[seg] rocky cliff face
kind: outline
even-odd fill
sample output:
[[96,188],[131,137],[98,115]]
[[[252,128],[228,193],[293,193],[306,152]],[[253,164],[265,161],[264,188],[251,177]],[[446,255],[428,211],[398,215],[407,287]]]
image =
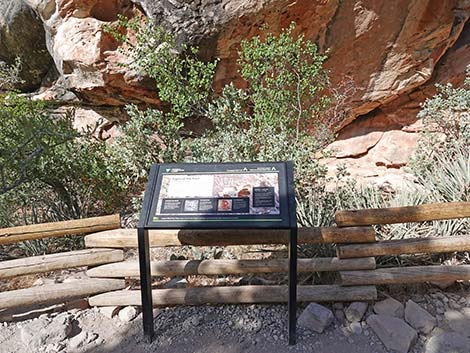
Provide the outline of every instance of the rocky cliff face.
[[[343,122],[336,141],[330,146],[334,156],[327,162],[333,167],[339,163],[347,164],[354,174],[367,178],[401,174],[401,168],[414,148],[420,126],[416,118],[420,102],[434,93],[434,82],[460,82],[469,63],[470,45],[470,0],[361,0],[192,0],[0,0],[0,8],[9,8],[0,14],[0,59],[9,60],[16,54],[31,51],[15,48],[21,43],[26,48],[36,48],[33,55],[24,56],[25,66],[33,68],[28,81],[31,86],[39,87],[43,79],[40,97],[68,101],[77,100],[111,120],[119,118],[122,106],[128,102],[155,104],[159,102],[151,82],[135,73],[126,71],[117,64],[124,59],[118,52],[118,43],[102,31],[102,24],[116,20],[119,13],[129,16],[144,14],[153,18],[178,35],[179,40],[200,44],[204,58],[221,57],[214,86],[219,87],[229,80],[238,80],[235,64],[240,41],[259,33],[260,26],[267,24],[274,33],[295,20],[297,29],[316,42],[323,51],[329,50],[328,66],[334,84],[338,84],[347,77],[353,80],[356,90],[350,98],[352,112]],[[20,17],[30,25],[12,26],[12,19]],[[15,38],[14,42],[8,42],[7,38]]]

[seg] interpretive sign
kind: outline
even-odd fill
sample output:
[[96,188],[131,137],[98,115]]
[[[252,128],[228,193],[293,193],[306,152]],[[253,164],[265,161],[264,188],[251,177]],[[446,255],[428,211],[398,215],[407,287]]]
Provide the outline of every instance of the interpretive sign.
[[289,221],[286,168],[285,163],[225,163],[221,164],[166,164],[153,166],[152,181],[155,185],[152,195],[149,215],[145,226],[159,228],[177,228],[186,227],[209,228],[258,227],[269,228],[290,228]]
[[297,228],[295,212],[295,200],[293,182],[293,168],[291,162],[277,162],[255,163],[157,164],[152,166],[146,191],[138,229],[139,252],[144,328],[144,332],[151,340],[153,335],[153,322],[148,229],[227,229],[248,228],[291,229],[289,248],[289,341],[291,345],[295,340],[296,276],[296,261]]

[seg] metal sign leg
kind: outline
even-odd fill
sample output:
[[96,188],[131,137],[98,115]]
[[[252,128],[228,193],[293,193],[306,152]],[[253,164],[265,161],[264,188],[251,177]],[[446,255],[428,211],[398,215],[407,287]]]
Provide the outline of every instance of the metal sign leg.
[[296,322],[297,300],[297,227],[293,227],[290,232],[289,243],[289,263],[288,284],[289,288],[288,299],[288,341],[289,345],[296,345]]
[[150,257],[149,250],[149,239],[148,230],[143,228],[138,228],[138,239],[139,261],[140,271],[141,291],[144,337],[145,336],[151,344],[154,334],[153,309],[151,282]]

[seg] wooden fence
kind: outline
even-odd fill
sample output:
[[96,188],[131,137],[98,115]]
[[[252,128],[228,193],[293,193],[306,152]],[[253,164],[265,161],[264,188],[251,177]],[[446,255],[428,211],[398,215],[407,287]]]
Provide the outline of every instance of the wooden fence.
[[[10,313],[4,314],[10,309],[27,308],[34,305],[45,305],[66,302],[96,294],[125,288],[125,281],[121,279],[98,279],[92,278],[63,283],[51,284],[22,289],[0,292],[0,318],[4,320],[14,318]],[[122,250],[100,248],[102,249],[89,249],[37,256],[5,261],[0,262],[0,280],[23,275],[42,273],[58,270],[88,266],[93,266],[115,262],[123,261],[124,255]],[[0,229],[0,244],[10,244],[21,241],[68,235],[80,235],[93,232],[120,228],[120,215],[107,216],[76,220]]]
[[[463,218],[470,218],[470,202],[456,202],[452,203],[439,203],[414,206],[379,209],[369,209],[337,212],[335,216],[336,223],[341,227],[362,226],[378,224],[385,224],[432,221]],[[470,280],[470,269],[468,265],[454,265],[452,266],[420,266],[385,268],[369,270],[349,271],[340,271],[343,286],[344,285],[394,284],[464,280]],[[360,244],[338,245],[337,250],[337,256],[341,259],[346,259],[392,255],[427,253],[442,253],[470,251],[470,235],[450,237],[435,237],[381,241],[365,246]]]
[[[376,269],[375,256],[438,252],[470,251],[470,236],[377,241],[372,225],[411,222],[470,217],[470,202],[434,204],[406,207],[336,212],[337,227],[300,228],[298,234],[298,244],[336,244],[337,257],[298,259],[298,272],[340,271],[341,284],[299,286],[297,301],[342,301],[375,300],[377,296],[376,284],[414,283],[427,281],[470,280],[470,265],[450,266],[422,266]],[[85,244],[88,249],[0,262],[0,279],[77,267],[87,267],[88,278],[66,283],[47,285],[0,293],[0,320],[3,310],[35,304],[61,303],[79,298],[88,298],[90,305],[103,306],[140,305],[140,290],[125,290],[125,278],[139,278],[138,261],[124,261],[123,249],[137,247],[137,231],[133,229],[121,229],[118,215],[79,220],[12,228],[0,229],[0,244],[72,234],[92,233],[85,236]],[[287,302],[288,286],[254,286],[250,285],[164,289],[156,289],[152,291],[154,305],[194,305],[210,303],[260,303]],[[288,232],[280,230],[150,230],[149,235],[151,247],[181,246],[185,245],[211,246],[270,244],[288,244]],[[155,261],[151,263],[152,276],[167,276],[243,274],[287,272],[288,259],[273,259],[231,260],[183,260]]]
[[[152,293],[154,306],[161,306],[182,304],[187,305],[231,303],[260,303],[287,302],[288,294],[288,286],[219,286],[213,287],[163,289],[154,289]],[[288,244],[288,230],[259,230],[149,230],[149,242],[151,247],[180,246],[186,245],[201,246],[250,245],[259,244]],[[285,259],[219,260],[183,260],[155,261],[151,263],[151,275],[158,276],[217,275],[287,272],[289,262]],[[352,243],[375,243],[375,232],[372,227],[339,228],[335,227],[321,227],[319,228],[300,228],[298,232],[298,244]],[[377,297],[375,286],[367,286],[344,287],[336,285],[298,286],[297,301],[340,301],[373,300]],[[342,260],[336,257],[322,258],[298,259],[298,272],[308,272],[375,269],[375,258],[359,258]],[[137,229],[122,229],[117,231],[105,231],[85,236],[86,247],[95,247],[120,248],[137,247]],[[103,278],[139,278],[139,265],[137,261],[132,261],[98,266],[87,271],[88,277]],[[141,305],[140,290],[125,290],[97,295],[89,299],[90,305],[98,306],[107,305]]]
[[[0,262],[0,279],[78,267],[87,267],[88,278],[67,283],[46,285],[0,293],[0,320],[2,316],[2,310],[30,306],[34,304],[50,304],[70,301],[79,298],[89,298],[89,305],[140,305],[140,292],[136,290],[124,290],[126,278],[139,278],[138,261],[124,261],[123,249],[137,247],[137,229],[119,229],[119,215],[104,217],[4,229],[0,230],[0,244],[70,234],[92,233],[85,236],[86,249]],[[167,305],[182,304],[193,305],[205,303],[266,303],[287,301],[287,286],[226,286],[179,289],[157,289],[153,291],[154,305]],[[289,232],[281,230],[151,230],[150,235],[150,246],[157,247],[192,245],[197,246],[271,244],[287,244]],[[284,258],[279,259],[221,260],[181,260],[152,262],[151,271],[153,276],[219,275],[287,272],[289,262]],[[370,227],[340,227],[300,228],[298,243],[311,244],[342,243],[375,243],[375,231]],[[320,286],[298,286],[298,301],[337,301],[374,300],[377,295],[375,286],[353,286],[345,288],[339,285],[324,285]],[[375,269],[375,259],[371,257],[348,259],[330,258],[320,258],[298,259],[298,272],[309,272]]]

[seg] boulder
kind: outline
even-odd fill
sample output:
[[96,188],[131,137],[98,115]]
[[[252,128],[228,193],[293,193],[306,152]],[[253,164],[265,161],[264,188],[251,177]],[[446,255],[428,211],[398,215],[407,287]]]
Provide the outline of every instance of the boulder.
[[365,313],[369,305],[365,302],[352,302],[344,311],[345,315],[349,322],[360,322]]
[[451,330],[459,333],[465,336],[470,337],[470,308],[465,308],[461,311],[453,310],[447,310],[444,314],[444,318]]
[[457,333],[451,332],[445,332],[432,336],[427,342],[425,348],[425,353],[468,353],[470,345],[470,339],[461,335]]
[[336,158],[357,157],[365,154],[379,142],[383,135],[385,130],[389,129],[393,126],[384,114],[378,114],[372,117],[361,117],[355,120],[353,124],[351,124],[342,129],[337,138],[333,143],[329,145],[328,150],[331,150]]
[[384,315],[370,315],[367,319],[367,323],[386,347],[387,349],[402,353],[407,353],[410,349],[417,339],[417,332],[403,320],[395,317]]
[[304,310],[300,316],[298,320],[298,325],[303,328],[314,331],[318,333],[322,333],[334,320],[334,316],[332,312],[327,308],[323,306],[316,303],[310,303]]
[[10,64],[14,62],[16,57],[20,57],[22,64],[22,68],[20,76],[24,82],[15,86],[18,89],[31,91],[39,87],[43,78],[53,66],[53,60],[47,49],[46,44],[45,33],[41,19],[35,13],[26,3],[22,1],[0,0],[0,60]]
[[405,320],[413,327],[417,330],[425,334],[429,334],[436,325],[436,320],[431,314],[421,307],[416,303],[409,299],[406,304],[405,311]]
[[380,301],[376,303],[375,304],[373,308],[375,313],[381,315],[385,315],[392,316],[400,318],[404,318],[404,306],[402,303],[391,297],[387,298],[387,299]]
[[391,131],[386,131],[381,138],[370,152],[370,156],[374,161],[377,166],[384,166],[387,168],[399,168],[404,166],[408,163],[409,159],[416,148],[417,142],[420,136],[419,134],[407,132],[399,130],[393,130]]

